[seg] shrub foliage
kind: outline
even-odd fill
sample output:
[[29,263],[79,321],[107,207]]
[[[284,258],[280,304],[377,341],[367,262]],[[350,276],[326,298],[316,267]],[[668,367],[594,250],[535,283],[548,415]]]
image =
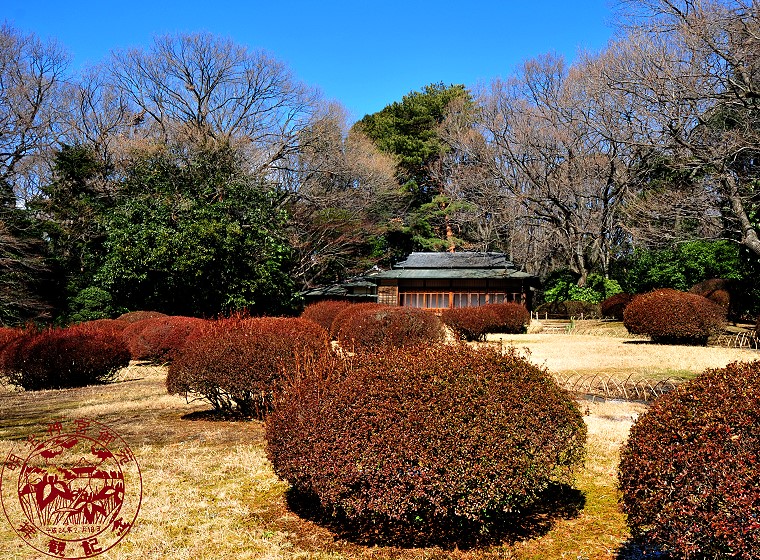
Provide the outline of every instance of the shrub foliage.
[[530,314],[524,306],[516,303],[505,303],[501,304],[492,304],[474,307],[466,307],[443,310],[441,317],[443,322],[463,338],[470,341],[482,339],[488,333],[501,333],[516,334],[524,332],[530,322]]
[[633,295],[626,293],[618,293],[608,298],[601,303],[601,313],[602,317],[616,319],[621,321],[623,320],[624,310],[633,298]]
[[169,367],[166,384],[169,393],[206,400],[218,411],[263,417],[271,406],[273,392],[279,384],[283,374],[303,360],[312,359],[329,352],[329,337],[324,329],[311,321],[298,318],[246,318],[235,317],[211,322],[194,331]]
[[619,477],[623,498],[623,507],[634,535],[687,558],[760,558],[760,429],[760,360],[749,363],[733,363],[722,369],[709,370],[694,380],[661,398],[632,428],[629,439],[622,452]]
[[188,337],[194,330],[203,326],[207,322],[202,319],[177,316],[159,316],[129,324],[123,331],[123,336],[129,347],[132,359],[139,360],[146,360],[159,363],[164,363],[170,361],[184,345]]
[[453,539],[488,528],[490,522],[509,512],[514,515],[534,501],[554,481],[567,481],[584,456],[586,428],[575,404],[545,371],[512,353],[505,356],[490,350],[478,352],[464,345],[424,347],[358,355],[342,363],[337,359],[303,368],[300,375],[289,379],[267,421],[268,454],[277,474],[291,483],[297,494],[318,500],[325,515],[364,535],[396,540],[429,541],[445,535]]
[[330,300],[326,300],[310,304],[305,307],[301,315],[301,318],[313,321],[329,331],[330,331],[334,320],[337,314],[344,309],[354,304],[346,301]]
[[367,310],[372,309],[376,310],[388,308],[387,306],[375,303],[360,303],[356,304],[351,304],[338,311],[334,318],[329,330],[331,337],[335,340],[339,340],[341,336],[346,337],[350,336],[350,327],[346,327],[346,333],[341,335],[341,331],[346,325],[350,325],[353,321],[352,316],[355,314],[360,314]]
[[117,317],[117,320],[124,321],[128,323],[133,323],[141,321],[146,319],[160,317],[166,317],[166,314],[155,311],[134,311],[125,313]]
[[6,345],[0,356],[0,367],[12,383],[28,390],[56,389],[102,383],[110,381],[118,370],[128,365],[130,357],[129,351],[119,332],[109,328],[101,328],[91,325],[77,325],[72,327],[50,329],[41,331],[29,330]]
[[698,295],[670,289],[662,289],[635,296],[624,310],[624,324],[630,333],[650,336],[653,341],[662,343],[689,344],[706,344],[709,336],[720,333],[726,323],[726,310],[708,299]]
[[338,331],[338,341],[344,349],[375,351],[385,347],[393,347],[397,348],[437,343],[443,340],[445,333],[440,319],[431,312],[419,309],[386,306],[372,307],[363,307],[341,317],[341,325]]

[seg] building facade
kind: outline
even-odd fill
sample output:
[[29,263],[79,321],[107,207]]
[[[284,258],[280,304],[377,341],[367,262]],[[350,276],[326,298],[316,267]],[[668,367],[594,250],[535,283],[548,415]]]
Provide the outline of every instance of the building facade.
[[501,253],[484,252],[434,253],[411,253],[406,260],[397,264],[390,270],[366,277],[377,285],[377,300],[379,304],[404,306],[438,311],[449,308],[478,306],[493,303],[516,302],[531,310],[533,301],[533,293],[539,285],[538,278],[520,270]]

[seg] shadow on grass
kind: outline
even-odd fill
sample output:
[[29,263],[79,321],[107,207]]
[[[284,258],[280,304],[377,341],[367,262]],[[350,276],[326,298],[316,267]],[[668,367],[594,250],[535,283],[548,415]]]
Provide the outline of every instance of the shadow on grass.
[[636,539],[628,539],[618,550],[615,556],[615,560],[669,560],[673,558],[669,553],[664,552],[657,547]]
[[181,416],[181,420],[194,421],[227,422],[239,422],[262,421],[264,418],[258,415],[246,414],[235,411],[225,411],[212,409],[189,412]]
[[323,509],[315,496],[306,495],[291,489],[285,494],[288,508],[303,519],[319,524],[334,533],[337,537],[355,544],[367,546],[390,546],[406,548],[437,546],[449,550],[456,548],[463,550],[511,543],[539,537],[549,532],[555,521],[576,518],[585,506],[586,499],[582,492],[567,485],[556,484],[547,489],[536,504],[520,513],[503,514],[492,517],[486,526],[459,518],[428,526],[423,530],[404,524],[374,519],[366,519],[351,523],[346,520],[328,515]]

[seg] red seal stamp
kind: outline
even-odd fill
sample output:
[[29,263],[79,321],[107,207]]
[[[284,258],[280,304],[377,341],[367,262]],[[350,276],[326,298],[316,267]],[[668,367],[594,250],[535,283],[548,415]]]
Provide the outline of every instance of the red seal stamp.
[[50,423],[37,435],[30,435],[21,449],[12,450],[5,459],[0,476],[0,495],[5,515],[18,536],[39,552],[57,558],[77,559],[93,557],[109,549],[119,542],[133,526],[139,511],[142,497],[142,481],[138,463],[127,444],[108,426],[86,419]]

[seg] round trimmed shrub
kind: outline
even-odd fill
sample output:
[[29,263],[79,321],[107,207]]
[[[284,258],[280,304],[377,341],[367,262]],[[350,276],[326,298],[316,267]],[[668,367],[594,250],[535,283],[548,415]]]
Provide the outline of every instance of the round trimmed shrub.
[[353,321],[352,316],[355,314],[360,314],[367,310],[376,310],[388,308],[390,306],[374,303],[352,303],[341,310],[336,314],[330,327],[330,335],[335,340],[339,340],[341,335],[341,331],[347,323],[351,323]]
[[543,491],[556,482],[567,483],[584,458],[586,427],[575,403],[545,371],[512,352],[505,355],[489,350],[479,352],[464,345],[436,346],[359,355],[342,363],[338,360],[313,364],[284,386],[267,421],[268,456],[277,474],[291,484],[297,495],[318,501],[325,516],[362,535],[402,541],[424,542],[442,538],[460,539],[477,535],[538,501]]
[[112,380],[117,371],[129,365],[130,355],[126,344],[118,332],[112,329],[77,325],[66,328],[58,328],[41,331],[28,331],[8,344],[3,351],[0,358],[0,367],[8,377],[10,382],[27,390],[56,389],[105,383]]
[[374,351],[387,347],[397,348],[438,343],[444,339],[445,333],[440,319],[431,312],[415,308],[382,306],[377,308],[367,307],[357,310],[343,318],[337,340],[344,349]]
[[530,314],[524,306],[516,303],[505,303],[501,304],[490,304],[481,306],[456,308],[443,310],[441,317],[442,321],[461,337],[468,341],[481,340],[489,333],[499,333],[516,334],[526,332],[530,319]]
[[493,333],[520,334],[526,332],[531,319],[530,314],[526,308],[522,305],[517,303],[503,303],[501,304],[491,304],[480,307],[480,309],[491,311],[496,318],[496,322],[490,327],[488,332]]
[[301,315],[301,318],[313,321],[329,331],[330,331],[334,320],[338,313],[352,304],[348,301],[330,300],[325,300],[319,302],[313,303],[305,307]]
[[131,324],[137,322],[147,319],[159,317],[166,317],[166,314],[155,311],[135,311],[131,312],[125,313],[116,318],[117,320],[124,321]]
[[142,320],[128,325],[123,331],[123,336],[129,347],[132,359],[137,360],[145,360],[157,363],[164,363],[172,360],[175,355],[184,345],[189,336],[197,329],[206,324],[205,320],[196,318],[179,316],[160,316]]
[[634,296],[627,293],[618,293],[606,299],[600,304],[601,308],[601,314],[603,318],[610,318],[622,321],[623,319],[625,309]]
[[688,292],[703,296],[724,308],[726,312],[730,311],[732,298],[731,295],[735,290],[736,280],[726,279],[712,278],[694,285]]
[[722,369],[710,370],[657,400],[646,414],[640,417],[631,430],[629,438],[621,453],[619,476],[623,507],[633,534],[666,551],[674,552],[686,558],[745,559],[760,558],[760,410],[760,360],[749,363],[733,363]]
[[168,393],[206,400],[217,411],[264,417],[271,407],[273,392],[280,383],[283,374],[305,360],[311,360],[330,352],[329,336],[323,328],[311,321],[298,318],[246,318],[234,317],[210,322],[198,329],[188,339],[169,367],[166,382]]
[[459,336],[468,341],[482,340],[493,325],[499,321],[495,311],[484,306],[479,307],[467,307],[446,309],[441,313],[441,318],[445,325],[449,327]]
[[624,325],[631,334],[648,335],[655,342],[667,344],[706,344],[709,337],[721,332],[726,322],[726,310],[704,297],[671,289],[660,289],[648,293],[636,295],[624,310]]

